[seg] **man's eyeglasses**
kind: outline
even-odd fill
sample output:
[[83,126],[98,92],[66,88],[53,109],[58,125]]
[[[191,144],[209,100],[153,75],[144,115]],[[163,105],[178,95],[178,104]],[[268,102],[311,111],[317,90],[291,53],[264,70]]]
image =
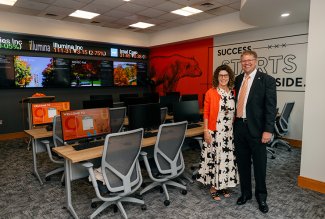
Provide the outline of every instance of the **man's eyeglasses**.
[[249,59],[247,60],[241,60],[241,63],[246,63],[251,62],[257,60],[255,59]]

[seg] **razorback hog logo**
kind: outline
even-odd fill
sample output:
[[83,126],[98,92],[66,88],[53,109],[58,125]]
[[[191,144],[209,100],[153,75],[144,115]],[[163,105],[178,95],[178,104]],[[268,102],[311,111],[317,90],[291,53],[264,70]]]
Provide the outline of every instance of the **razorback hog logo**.
[[175,91],[179,80],[185,77],[200,77],[202,74],[202,72],[197,61],[193,58],[185,57],[177,54],[170,56],[155,56],[150,59],[150,79],[155,83],[156,89],[160,94],[165,94],[166,92],[170,92]]

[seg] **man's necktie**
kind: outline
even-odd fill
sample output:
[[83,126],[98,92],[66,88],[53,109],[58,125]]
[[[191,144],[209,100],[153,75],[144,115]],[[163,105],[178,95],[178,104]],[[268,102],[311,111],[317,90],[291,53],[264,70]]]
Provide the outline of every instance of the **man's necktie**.
[[246,76],[244,80],[239,93],[239,98],[237,104],[237,114],[236,116],[240,118],[243,117],[243,111],[247,90],[248,85],[248,81],[250,77],[251,76]]

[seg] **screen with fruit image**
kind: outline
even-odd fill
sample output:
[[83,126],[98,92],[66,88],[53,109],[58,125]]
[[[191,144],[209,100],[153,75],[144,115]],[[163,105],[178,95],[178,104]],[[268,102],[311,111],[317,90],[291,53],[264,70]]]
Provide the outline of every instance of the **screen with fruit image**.
[[92,109],[75,110],[65,111],[61,112],[61,119],[63,138],[64,141],[68,141],[72,140],[92,138],[110,133],[111,129],[110,128],[110,123],[109,108],[96,108]]
[[53,122],[53,117],[56,115],[60,115],[60,112],[63,111],[70,110],[70,102],[50,102],[48,103],[36,103],[31,105],[32,119],[32,124],[34,125],[49,124]]
[[113,62],[114,72],[114,85],[117,86],[136,86],[137,84],[137,63],[135,62],[125,62],[115,61]]
[[44,78],[46,74],[46,72],[51,71],[53,58],[49,57],[42,57],[20,56],[15,56],[14,58],[15,86],[18,87],[43,87],[43,82],[47,80]]

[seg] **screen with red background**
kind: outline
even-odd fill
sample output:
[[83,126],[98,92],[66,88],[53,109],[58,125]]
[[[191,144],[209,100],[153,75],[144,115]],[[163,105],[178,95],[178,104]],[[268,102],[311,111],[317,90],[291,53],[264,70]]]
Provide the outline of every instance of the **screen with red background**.
[[107,134],[111,131],[109,124],[110,124],[109,117],[110,119],[108,108],[94,108],[96,109],[73,110],[61,112],[61,119],[63,136],[63,140],[66,141],[92,137]]
[[46,124],[51,123],[53,122],[53,118],[55,115],[59,115],[61,111],[71,110],[70,109],[70,102],[51,102],[49,103],[42,103],[32,104],[31,108],[32,114],[32,124],[35,125]]

